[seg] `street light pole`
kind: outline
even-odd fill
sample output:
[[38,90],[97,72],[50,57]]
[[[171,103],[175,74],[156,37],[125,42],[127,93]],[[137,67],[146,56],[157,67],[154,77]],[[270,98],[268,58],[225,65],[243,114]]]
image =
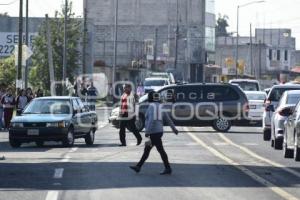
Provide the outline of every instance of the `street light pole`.
[[[29,0],[26,0],[26,28],[25,43],[28,49],[29,47]],[[28,59],[26,62],[24,78],[25,80],[25,88],[29,87],[28,86],[28,70],[29,64]]]
[[236,78],[238,78],[238,69],[239,65],[238,61],[239,57],[239,12],[240,6],[238,6],[237,9],[237,32],[236,47]]
[[67,20],[68,4],[68,0],[65,0],[65,5],[64,22],[64,38],[63,55],[63,71],[62,78],[63,96],[65,93],[65,88],[66,90],[65,86],[66,76],[67,60]]
[[266,1],[264,0],[261,0],[257,1],[253,1],[245,4],[239,5],[237,7],[237,34],[236,49],[236,78],[238,78],[238,70],[239,62],[238,64],[239,54],[239,12],[240,8],[248,6],[254,4],[263,3]]
[[20,0],[19,9],[19,31],[18,48],[18,59],[17,76],[17,82],[16,86],[21,89],[22,86],[20,82],[22,78],[22,55],[23,35],[23,0]]
[[118,0],[115,0],[115,22],[114,27],[115,31],[114,34],[114,55],[113,62],[112,79],[112,84],[116,83],[115,82],[116,69],[117,61],[117,47],[118,31],[118,2],[119,4]]

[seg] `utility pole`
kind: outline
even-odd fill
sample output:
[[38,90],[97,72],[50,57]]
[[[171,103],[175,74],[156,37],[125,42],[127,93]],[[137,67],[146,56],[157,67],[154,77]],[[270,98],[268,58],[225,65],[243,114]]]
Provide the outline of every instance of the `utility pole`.
[[174,65],[174,69],[177,69],[178,59],[178,41],[179,37],[178,39],[179,35],[179,1],[177,0],[176,3],[176,23],[175,38],[175,54]]
[[[29,15],[28,17],[29,13],[29,0],[26,0],[26,28],[25,39],[25,43],[27,47],[28,49],[29,47]],[[24,77],[25,87],[26,89],[28,86],[28,73],[29,63],[27,59],[26,62]]]
[[116,71],[117,59],[117,47],[118,31],[118,2],[119,4],[118,0],[115,0],[115,22],[114,27],[115,25],[114,30],[115,28],[114,37],[114,55],[113,62],[112,79],[112,84],[116,83],[115,82]]
[[19,15],[19,31],[18,48],[18,59],[17,76],[17,85],[16,83],[17,88],[21,88],[24,86],[21,84],[22,76],[22,55],[23,35],[23,0],[20,0]]
[[63,72],[62,79],[63,95],[65,95],[66,88],[65,87],[66,76],[67,60],[67,19],[68,15],[67,17],[68,7],[68,0],[65,0],[65,4],[64,21],[64,39],[63,56]]
[[[47,41],[48,57],[49,72],[50,78],[50,83],[54,83],[55,79],[54,75],[54,71],[53,56],[52,48],[51,37],[51,33],[49,23],[48,14],[45,15],[46,19],[46,25],[47,37]],[[53,94],[54,93],[51,93],[55,91],[51,91],[52,87],[51,85],[50,88],[51,94]]]
[[252,25],[250,22],[250,62],[251,72],[254,76],[256,79],[256,71],[253,65],[253,45],[252,30]]
[[155,70],[153,71],[157,70],[157,53],[158,39],[158,28],[155,28],[155,34],[154,49],[154,53],[153,58],[154,62],[154,66],[152,70]]
[[262,70],[262,44],[260,39],[259,42],[259,73],[258,80],[261,80]]
[[240,6],[238,6],[237,9],[237,31],[236,46],[236,62],[235,60],[236,66],[236,78],[238,78],[239,61],[239,12]]
[[83,56],[82,65],[83,65],[82,69],[82,73],[85,74],[86,74],[87,68],[86,56],[87,42],[87,31],[88,33],[87,24],[87,3],[85,0],[86,4],[85,2],[84,13],[84,22],[83,26],[84,24],[83,31]]

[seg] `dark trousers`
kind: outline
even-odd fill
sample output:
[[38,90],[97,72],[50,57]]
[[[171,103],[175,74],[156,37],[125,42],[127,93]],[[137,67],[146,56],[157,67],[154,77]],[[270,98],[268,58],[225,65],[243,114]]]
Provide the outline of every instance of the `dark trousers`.
[[4,118],[5,128],[9,128],[11,120],[13,115],[13,110],[15,109],[11,108],[4,108]]
[[152,144],[151,146],[149,145],[145,145],[145,147],[143,155],[140,161],[137,165],[138,167],[142,167],[142,166],[148,158],[150,154],[152,148],[155,146],[161,157],[163,161],[164,165],[166,169],[170,169],[170,165],[168,159],[167,153],[165,151],[163,146],[162,139],[163,133],[158,133],[156,134],[152,134],[150,135],[150,139]]
[[125,118],[129,116],[125,114],[125,115],[121,116],[124,118],[120,121],[120,129],[119,133],[121,144],[126,145],[126,128],[133,132],[134,135],[138,141],[141,140],[142,140],[142,138],[140,134],[135,125],[135,118],[129,119],[127,119]]

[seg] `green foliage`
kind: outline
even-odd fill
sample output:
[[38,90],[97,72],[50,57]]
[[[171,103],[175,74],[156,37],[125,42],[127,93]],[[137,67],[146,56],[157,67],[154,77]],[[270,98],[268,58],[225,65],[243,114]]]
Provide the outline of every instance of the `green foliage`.
[[1,59],[0,60],[0,84],[3,85],[1,84],[12,87],[15,85],[16,77],[16,73],[15,60],[14,56],[12,56],[7,58]]
[[[32,57],[33,68],[31,70],[29,76],[29,81],[32,86],[36,88],[41,88],[46,91],[50,89],[50,82],[49,71],[48,58],[46,26],[46,21],[41,25],[38,36],[35,38],[34,47],[34,53]],[[78,50],[79,44],[82,34],[81,22],[79,18],[75,18],[75,14],[72,10],[72,3],[70,3],[68,9],[67,16],[68,14],[67,29],[67,67],[66,74],[68,79],[72,81],[75,74],[79,67],[78,61],[80,60],[80,53]],[[64,36],[64,9],[61,13],[56,11],[54,18],[49,18],[49,24],[50,30],[53,56],[55,79],[57,81],[61,81],[62,79],[63,54]]]
[[229,27],[228,20],[229,19],[227,15],[223,15],[223,17],[220,13],[217,21],[216,30],[216,37],[229,36],[229,32],[228,34],[227,30],[228,25]]

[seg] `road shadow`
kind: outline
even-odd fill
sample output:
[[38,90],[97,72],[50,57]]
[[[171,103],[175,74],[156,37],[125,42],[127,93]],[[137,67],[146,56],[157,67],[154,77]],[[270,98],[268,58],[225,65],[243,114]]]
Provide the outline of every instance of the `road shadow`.
[[[0,163],[0,178],[1,176],[0,186],[1,190],[19,189],[44,190],[84,190],[134,188],[140,188],[177,187],[189,187],[212,188],[250,188],[265,187],[252,179],[231,165],[197,164],[171,164],[174,172],[171,176],[161,176],[158,174],[163,168],[162,163],[146,163],[140,174],[135,173],[127,167],[134,163],[118,162],[99,162],[77,163],[73,163]],[[280,169],[275,167],[253,166],[243,166],[262,177],[269,180],[276,180],[276,185],[280,187],[295,187],[300,184],[300,179],[292,176],[286,173]],[[63,179],[58,180],[53,178],[55,168],[64,168],[64,172]],[[59,181],[62,186],[54,186],[53,184]]]

